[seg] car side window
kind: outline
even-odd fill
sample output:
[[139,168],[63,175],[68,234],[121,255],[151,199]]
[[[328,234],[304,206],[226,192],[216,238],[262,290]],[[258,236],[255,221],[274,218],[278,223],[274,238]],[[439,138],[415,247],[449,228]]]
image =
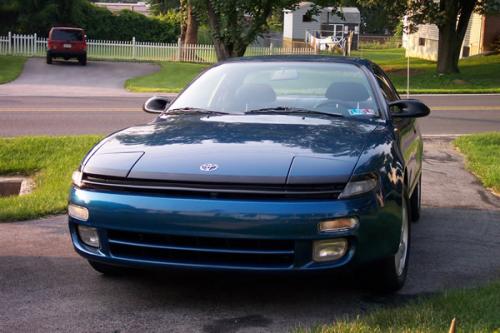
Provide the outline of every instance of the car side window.
[[399,97],[393,88],[392,85],[387,77],[383,72],[382,70],[377,67],[374,67],[374,72],[377,82],[379,85],[385,98],[388,102],[394,101],[399,99]]

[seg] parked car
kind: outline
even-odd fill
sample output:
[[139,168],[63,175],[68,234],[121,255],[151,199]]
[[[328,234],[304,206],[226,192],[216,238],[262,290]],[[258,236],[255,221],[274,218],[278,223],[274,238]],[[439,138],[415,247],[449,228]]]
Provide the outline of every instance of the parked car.
[[59,27],[53,27],[49,33],[47,44],[47,53],[46,58],[47,64],[52,64],[53,58],[62,58],[67,61],[71,58],[76,58],[82,66],[87,64],[87,47],[85,31],[81,28]]
[[163,97],[153,97],[144,104],[145,111],[160,114],[152,123],[131,127],[108,136],[90,151],[74,174],[69,203],[69,226],[74,247],[99,273],[120,273],[123,266],[278,272],[334,270],[375,265],[371,272],[376,275],[379,287],[389,292],[401,288],[406,278],[410,251],[410,222],[419,219],[423,144],[416,118],[429,115],[429,108],[417,100],[402,100],[381,68],[370,61],[350,58],[313,56],[288,56],[284,57],[252,57],[231,60],[214,65],[195,80],[171,103]]

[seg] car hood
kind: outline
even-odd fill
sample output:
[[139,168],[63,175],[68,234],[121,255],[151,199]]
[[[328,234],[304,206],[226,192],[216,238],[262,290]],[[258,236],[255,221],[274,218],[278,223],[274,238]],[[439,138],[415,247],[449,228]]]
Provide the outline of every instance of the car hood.
[[90,174],[138,179],[192,182],[215,182],[281,184],[341,183],[347,182],[372,132],[376,126],[372,124],[350,119],[285,115],[233,115],[211,116],[180,115],[167,117],[154,123],[129,128],[114,134],[106,139],[85,161],[83,171]]

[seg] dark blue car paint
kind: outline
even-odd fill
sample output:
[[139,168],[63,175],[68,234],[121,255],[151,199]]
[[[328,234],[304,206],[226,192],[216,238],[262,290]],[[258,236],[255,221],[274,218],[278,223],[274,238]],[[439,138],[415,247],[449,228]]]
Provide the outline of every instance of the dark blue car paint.
[[[184,197],[78,189],[73,185],[70,196],[70,203],[88,207],[91,218],[85,223],[69,217],[70,230],[75,249],[83,256],[91,260],[129,266],[181,267],[215,269],[296,270],[312,270],[336,268],[350,263],[354,265],[380,259],[394,254],[398,246],[401,224],[401,203],[403,195],[410,196],[420,176],[423,145],[415,119],[392,120],[385,100],[371,72],[371,63],[363,60],[351,60],[365,71],[376,93],[382,117],[374,120],[331,119],[326,116],[328,123],[308,125],[292,124],[233,123],[224,121],[222,116],[191,116],[172,116],[112,134],[91,150],[82,163],[83,171],[90,172],[96,167],[91,159],[106,159],[116,154],[123,162],[96,173],[112,176],[116,175],[148,179],[169,179],[216,182],[223,179],[237,182],[289,184],[307,183],[322,174],[332,182],[346,182],[352,177],[376,171],[380,180],[379,189],[361,196],[344,200],[282,200],[216,199],[193,197]],[[186,263],[116,257],[110,253],[106,234],[109,229],[171,235],[193,235],[205,237],[272,239],[287,239],[295,241],[295,261],[290,267],[267,267],[236,265]],[[343,236],[349,240],[350,248],[348,254],[336,261],[328,263],[314,263],[311,258],[312,240],[329,239]],[[354,216],[359,218],[359,227],[353,230],[329,234],[318,233],[318,222],[336,217]],[[77,223],[99,228],[102,244],[98,251],[81,243],[75,230]],[[223,167],[211,176],[196,168],[200,163],[220,161]],[[333,61],[321,57],[303,58],[295,57],[293,61]],[[169,163],[169,156],[182,156],[180,163]],[[327,173],[330,163],[338,163],[334,171]],[[243,164],[237,152],[244,152],[247,159]],[[263,61],[257,58],[244,61]]]

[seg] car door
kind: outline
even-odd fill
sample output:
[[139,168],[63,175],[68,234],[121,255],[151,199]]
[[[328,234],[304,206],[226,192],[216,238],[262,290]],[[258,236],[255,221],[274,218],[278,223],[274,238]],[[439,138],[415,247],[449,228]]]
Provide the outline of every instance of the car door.
[[[407,177],[409,188],[408,194],[411,194],[418,181],[421,169],[423,144],[418,126],[415,118],[393,118],[392,120],[394,127],[395,135],[406,166]],[[374,66],[373,70],[377,81],[387,102],[390,102],[401,99],[398,94],[392,83],[383,71],[378,66]]]

